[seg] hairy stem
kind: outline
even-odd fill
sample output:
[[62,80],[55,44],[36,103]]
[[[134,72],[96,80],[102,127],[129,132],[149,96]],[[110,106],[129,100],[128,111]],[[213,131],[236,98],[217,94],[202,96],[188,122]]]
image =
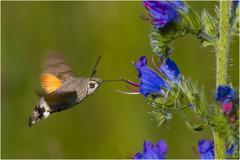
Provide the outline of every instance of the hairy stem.
[[216,160],[221,159],[227,159],[225,158],[226,156],[226,151],[225,142],[223,138],[219,135],[219,133],[214,131],[213,133],[215,134],[213,134],[214,138],[214,144],[215,154],[215,158]]
[[216,77],[217,77],[216,81],[216,85],[217,87],[220,85],[226,85],[227,83],[227,77],[228,69],[227,71],[228,65],[228,60],[229,46],[230,32],[229,34],[230,29],[229,22],[229,6],[228,1],[220,1],[220,34],[217,48],[216,61],[217,59],[216,68]]
[[[229,47],[230,35],[229,30],[230,32],[229,21],[229,2],[227,1],[222,1],[222,0],[218,3],[220,3],[220,33],[218,42],[217,46],[216,63],[216,88],[220,85],[225,85],[227,84],[228,72],[228,61]],[[220,134],[218,131],[214,130],[214,134],[213,132],[214,138],[215,158],[216,159],[225,159],[226,157],[226,153],[225,140]],[[218,113],[221,114],[221,112]]]

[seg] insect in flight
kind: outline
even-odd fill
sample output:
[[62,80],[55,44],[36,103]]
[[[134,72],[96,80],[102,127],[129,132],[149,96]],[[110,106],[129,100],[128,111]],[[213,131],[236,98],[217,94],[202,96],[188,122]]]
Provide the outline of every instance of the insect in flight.
[[[33,110],[31,116],[30,114],[28,125],[30,127],[38,121],[46,118],[51,114],[55,112],[59,112],[66,109],[70,108],[79,103],[89,95],[95,92],[100,85],[103,81],[99,78],[95,78],[94,76],[96,72],[96,68],[100,60],[100,56],[99,56],[91,74],[90,77],[77,77],[75,73],[73,72],[68,64],[61,55],[57,53],[53,53],[48,56],[43,66],[43,71],[40,77],[41,84],[45,92],[39,94],[40,98],[38,102],[35,106]],[[108,81],[120,81],[118,80],[105,80]]]

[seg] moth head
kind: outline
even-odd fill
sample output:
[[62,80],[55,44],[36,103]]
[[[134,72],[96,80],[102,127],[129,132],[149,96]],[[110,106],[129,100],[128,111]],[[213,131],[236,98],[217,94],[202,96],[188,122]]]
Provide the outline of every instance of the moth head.
[[98,88],[102,81],[101,79],[92,77],[88,82],[88,95],[94,93],[92,92],[96,92],[94,91]]

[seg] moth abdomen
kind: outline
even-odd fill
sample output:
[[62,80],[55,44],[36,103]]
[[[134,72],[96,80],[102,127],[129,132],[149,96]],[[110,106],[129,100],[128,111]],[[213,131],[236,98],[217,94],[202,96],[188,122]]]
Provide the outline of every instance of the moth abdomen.
[[42,119],[43,118],[47,118],[49,116],[51,112],[51,108],[50,107],[46,101],[44,97],[41,97],[39,101],[36,105],[30,117],[29,116],[29,121],[28,123],[29,127],[30,127],[38,121]]

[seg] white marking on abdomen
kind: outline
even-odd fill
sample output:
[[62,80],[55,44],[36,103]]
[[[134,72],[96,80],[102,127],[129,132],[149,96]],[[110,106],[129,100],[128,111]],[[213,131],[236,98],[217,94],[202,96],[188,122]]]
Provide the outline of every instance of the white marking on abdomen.
[[50,114],[50,112],[46,111],[44,112],[43,113],[43,117],[46,119]]
[[43,114],[43,118],[47,119],[46,118],[50,115],[50,108],[46,101],[44,97],[41,97],[40,102],[40,108],[44,108],[45,111],[41,114]]

